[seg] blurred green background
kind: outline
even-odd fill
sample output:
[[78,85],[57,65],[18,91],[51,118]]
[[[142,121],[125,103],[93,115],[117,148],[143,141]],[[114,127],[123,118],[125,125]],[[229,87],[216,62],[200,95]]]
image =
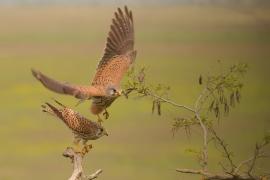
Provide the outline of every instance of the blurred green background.
[[[41,112],[40,105],[54,97],[63,103],[75,109],[91,119],[96,119],[89,112],[90,103],[86,102],[75,108],[77,102],[74,98],[51,93],[32,77],[30,70],[31,66],[59,80],[89,84],[95,72],[96,65],[102,54],[112,16],[117,6],[49,5],[11,6],[0,6],[0,80],[1,84],[0,95],[0,143],[0,179],[68,179],[72,169],[70,162],[61,155],[65,148],[71,144],[72,135],[62,122]],[[261,139],[270,128],[269,112],[270,88],[269,80],[270,74],[270,12],[268,7],[250,6],[174,5],[130,5],[134,14],[136,37],[135,47],[139,51],[135,64],[149,66],[148,79],[154,83],[163,83],[172,86],[171,98],[182,104],[192,105],[201,90],[197,83],[199,75],[218,72],[232,64],[242,62],[249,64],[249,70],[245,80],[241,104],[231,112],[230,116],[219,123],[218,130],[230,145],[234,153],[237,162],[252,154],[255,142]],[[94,147],[87,157],[85,167],[89,173],[99,168],[105,170],[99,179],[153,179],[157,180],[172,179],[198,179],[198,177],[182,175],[175,172],[174,168],[198,168],[196,158],[187,152],[187,148],[199,148],[201,144],[201,133],[199,129],[193,129],[191,137],[187,137],[184,132],[179,132],[173,137],[171,131],[174,115],[183,115],[185,111],[177,111],[169,106],[165,107],[162,118],[151,114],[151,102],[146,100],[126,99],[121,97],[109,108],[110,118],[105,124],[110,136],[92,142]],[[219,170],[220,153],[211,147],[210,152],[210,168],[215,171]],[[270,163],[265,161],[259,163],[259,168],[269,169]],[[217,64],[218,59],[223,65]]]

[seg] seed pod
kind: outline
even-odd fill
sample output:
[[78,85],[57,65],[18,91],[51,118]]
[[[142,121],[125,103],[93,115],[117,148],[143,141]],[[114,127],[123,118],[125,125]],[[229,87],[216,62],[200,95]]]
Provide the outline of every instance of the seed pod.
[[227,115],[229,114],[229,107],[227,103],[225,103],[224,106],[224,114]]
[[199,84],[202,85],[203,81],[202,83],[203,80],[201,74],[199,77]]
[[161,113],[161,104],[159,100],[157,103],[158,116],[159,115],[160,117]]
[[235,105],[235,96],[233,91],[230,96],[230,104],[233,108]]
[[224,102],[224,97],[223,93],[222,93],[219,98],[221,104],[225,103]]
[[222,95],[223,94],[223,90],[220,88],[217,90],[218,94],[218,95]]
[[216,105],[216,106],[214,110],[216,118],[219,118],[220,112],[219,106],[217,102]]
[[236,100],[239,104],[241,98],[241,94],[240,94],[239,90],[236,90]]
[[156,103],[155,99],[152,103],[152,115],[154,113],[156,104]]
[[228,106],[228,102],[226,96],[224,96],[224,101],[223,99],[225,105],[226,103]]
[[212,112],[214,106],[215,100],[213,100],[209,107],[209,111]]

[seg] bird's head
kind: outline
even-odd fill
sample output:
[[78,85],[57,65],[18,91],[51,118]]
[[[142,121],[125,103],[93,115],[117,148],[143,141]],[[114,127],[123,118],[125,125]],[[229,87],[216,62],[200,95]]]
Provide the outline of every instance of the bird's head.
[[122,90],[117,88],[113,86],[111,86],[107,88],[107,93],[106,91],[107,96],[113,97],[117,97],[122,95]]
[[99,127],[96,134],[97,137],[101,137],[105,135],[108,136],[108,134],[104,127],[100,126]]

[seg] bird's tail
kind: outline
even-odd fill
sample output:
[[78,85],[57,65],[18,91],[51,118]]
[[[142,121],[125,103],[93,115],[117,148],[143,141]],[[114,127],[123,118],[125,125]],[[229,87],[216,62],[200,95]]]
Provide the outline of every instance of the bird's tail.
[[[63,116],[61,110],[50,104],[51,103],[46,102],[45,104],[40,107],[42,107],[42,111],[48,113],[61,119],[63,119]],[[62,105],[61,102],[60,104]],[[57,103],[59,103],[58,101]]]

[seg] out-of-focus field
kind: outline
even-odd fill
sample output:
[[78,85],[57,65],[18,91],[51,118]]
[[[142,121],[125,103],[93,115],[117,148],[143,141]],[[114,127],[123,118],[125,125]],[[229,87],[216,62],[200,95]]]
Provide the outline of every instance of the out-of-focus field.
[[[91,119],[97,118],[89,113],[90,102],[83,103],[78,107],[74,107],[77,102],[74,98],[58,95],[50,92],[32,77],[29,68],[34,67],[60,80],[81,83],[90,83],[90,79],[94,74],[97,62],[101,56],[112,15],[116,7],[84,7],[76,6],[56,7],[50,6],[34,7],[0,7],[0,80],[1,84],[0,95],[0,143],[0,179],[65,179],[71,174],[71,164],[61,156],[65,147],[71,144],[72,136],[69,130],[59,121],[41,112],[40,105],[54,97],[64,103],[76,109]],[[270,129],[270,113],[269,109],[270,91],[269,77],[270,59],[270,13],[269,9],[252,8],[248,9],[236,8],[232,9],[206,6],[202,7],[196,6],[132,7],[134,13],[136,33],[137,64],[149,66],[148,79],[155,83],[163,83],[172,86],[172,97],[179,103],[191,105],[200,91],[197,81],[199,75],[217,72],[231,64],[238,62],[244,62],[249,64],[249,70],[245,80],[246,85],[243,90],[243,97],[241,105],[234,109],[230,117],[220,121],[220,132],[230,145],[238,162],[251,154],[255,142],[261,138],[266,131]],[[196,177],[184,176],[177,173],[173,170],[178,167],[197,167],[196,159],[184,150],[188,148],[198,148],[200,144],[200,131],[195,129],[193,135],[187,138],[184,132],[180,132],[173,138],[171,133],[172,117],[176,114],[181,115],[184,111],[175,112],[170,107],[166,107],[162,117],[150,114],[151,105],[149,101],[119,98],[109,110],[111,116],[109,120],[105,122],[109,136],[93,142],[94,148],[87,158],[86,167],[89,172],[99,168],[105,170],[99,179],[126,179],[130,180],[145,179],[163,180],[168,179],[199,179]],[[210,149],[210,168],[219,169],[219,153]],[[269,169],[270,163],[261,163],[259,167]],[[221,60],[223,68],[217,64],[217,60]]]

